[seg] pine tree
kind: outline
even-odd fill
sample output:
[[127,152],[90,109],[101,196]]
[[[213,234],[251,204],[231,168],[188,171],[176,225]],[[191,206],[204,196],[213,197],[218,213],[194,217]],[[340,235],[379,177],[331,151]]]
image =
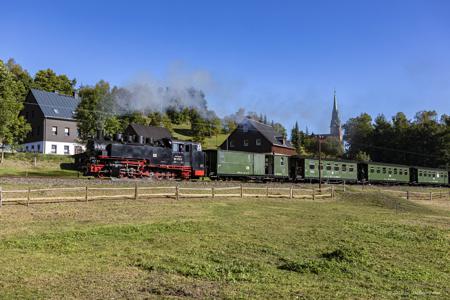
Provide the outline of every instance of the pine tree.
[[291,142],[294,147],[299,154],[300,154],[301,148],[300,132],[299,129],[298,122],[296,122],[294,127],[292,128],[291,133]]

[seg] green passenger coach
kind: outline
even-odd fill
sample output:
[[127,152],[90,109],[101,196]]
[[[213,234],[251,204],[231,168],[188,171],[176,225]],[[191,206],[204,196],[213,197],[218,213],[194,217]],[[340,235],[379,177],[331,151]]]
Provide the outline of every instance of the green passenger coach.
[[436,169],[420,167],[411,167],[411,183],[416,184],[431,184],[444,185],[448,185],[449,183],[448,171],[440,169]]
[[[325,181],[338,181],[357,182],[357,163],[349,161],[327,160],[321,160],[321,178]],[[314,181],[319,180],[319,160],[313,158],[291,157],[290,162],[290,177],[294,180]]]
[[371,162],[366,164],[361,164],[365,170],[364,170],[367,175],[366,177],[368,182],[381,182],[404,183],[409,183],[410,174],[409,173],[409,166],[389,164],[375,163]]

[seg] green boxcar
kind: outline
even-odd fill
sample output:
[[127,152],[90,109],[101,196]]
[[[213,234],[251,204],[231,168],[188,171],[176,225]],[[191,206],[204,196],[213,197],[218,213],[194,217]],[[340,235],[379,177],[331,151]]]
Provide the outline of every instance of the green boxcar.
[[[321,177],[326,180],[338,180],[353,181],[357,181],[357,166],[356,162],[340,161],[326,160],[322,160]],[[304,179],[319,179],[319,159],[304,159]]]
[[430,184],[445,185],[449,184],[448,171],[440,169],[435,169],[418,167],[414,167],[410,169],[412,173],[413,171],[413,177],[412,181],[419,184]]
[[254,166],[254,157],[253,153],[242,152],[232,151],[227,151],[217,150],[217,175],[253,175],[254,171],[253,164]]
[[368,178],[367,176],[369,182],[389,182],[408,183],[410,178],[409,170],[408,166],[388,164],[372,163],[368,163],[367,166]]
[[272,174],[276,177],[288,177],[289,173],[288,158],[288,156],[280,155],[274,155],[274,174]]

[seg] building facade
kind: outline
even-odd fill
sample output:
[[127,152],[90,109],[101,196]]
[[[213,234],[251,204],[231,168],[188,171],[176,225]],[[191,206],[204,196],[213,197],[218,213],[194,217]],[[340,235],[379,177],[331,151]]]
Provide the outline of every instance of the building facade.
[[85,146],[79,142],[77,123],[74,116],[77,107],[80,101],[78,98],[60,94],[33,89],[31,89],[26,98],[24,104],[24,108],[20,113],[31,125],[32,129],[24,140],[23,149],[28,152],[32,152],[48,154],[71,155],[83,152]]
[[292,155],[296,154],[295,148],[291,144],[290,142],[277,132],[276,132],[272,126],[259,122],[246,117],[220,146],[220,149],[225,150],[244,151],[248,152],[269,153],[287,155]]

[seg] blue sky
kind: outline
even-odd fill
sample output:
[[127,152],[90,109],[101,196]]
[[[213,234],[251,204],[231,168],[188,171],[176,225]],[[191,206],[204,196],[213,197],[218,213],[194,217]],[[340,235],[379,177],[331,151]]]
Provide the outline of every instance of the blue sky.
[[411,117],[419,110],[430,109],[450,114],[450,1],[349,1],[146,1],[0,1],[1,13],[0,24],[1,32],[0,59],[12,57],[32,73],[47,67],[76,79],[80,84],[93,84],[102,78],[114,85],[124,86],[139,78],[154,78],[162,82],[180,81],[205,89],[210,107],[221,116],[235,112],[239,107],[267,114],[270,118],[283,123],[289,130],[297,119],[301,128],[308,126],[313,132],[327,132],[331,114],[333,92],[336,88],[341,117],[344,121],[362,112],[367,112],[373,116],[382,113],[389,117],[401,110]]

